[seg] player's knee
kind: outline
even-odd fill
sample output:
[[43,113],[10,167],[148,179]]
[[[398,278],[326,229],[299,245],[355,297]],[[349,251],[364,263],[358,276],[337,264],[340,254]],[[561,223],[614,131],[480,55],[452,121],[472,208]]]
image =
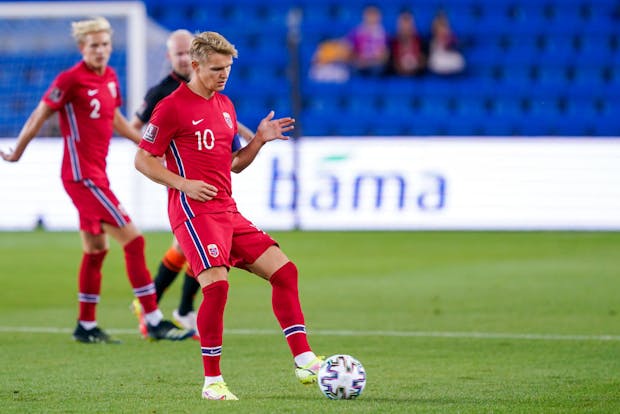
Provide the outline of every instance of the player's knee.
[[273,274],[269,279],[270,283],[275,286],[289,286],[297,284],[298,276],[298,270],[296,266],[292,261],[289,261],[286,263],[275,272]]
[[141,235],[139,235],[124,245],[123,247],[125,254],[130,255],[143,254],[145,245],[145,238]]

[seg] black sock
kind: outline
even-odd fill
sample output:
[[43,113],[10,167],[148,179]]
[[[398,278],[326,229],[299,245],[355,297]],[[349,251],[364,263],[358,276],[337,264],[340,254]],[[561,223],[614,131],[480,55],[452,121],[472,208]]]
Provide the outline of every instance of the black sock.
[[186,273],[184,280],[182,291],[181,300],[179,306],[178,311],[181,316],[185,316],[190,312],[194,310],[193,301],[194,303],[194,298],[200,287],[199,282],[195,278],[190,276]]
[[156,292],[157,302],[159,302],[165,290],[170,286],[177,276],[178,272],[173,271],[168,268],[161,262],[159,267],[158,272],[154,281]]

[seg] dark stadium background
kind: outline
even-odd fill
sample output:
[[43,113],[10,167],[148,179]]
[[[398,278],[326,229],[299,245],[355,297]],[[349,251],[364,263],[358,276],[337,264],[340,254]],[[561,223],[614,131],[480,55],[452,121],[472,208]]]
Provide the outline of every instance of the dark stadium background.
[[[235,65],[234,79],[226,90],[236,103],[239,117],[249,125],[256,125],[267,107],[282,113],[293,113],[298,120],[299,132],[306,136],[323,135],[356,136],[360,135],[451,136],[618,136],[620,121],[617,115],[620,104],[620,2],[613,0],[470,0],[380,1],[385,28],[393,33],[397,12],[405,7],[414,11],[419,29],[428,36],[432,16],[440,7],[447,12],[467,63],[466,73],[453,77],[424,76],[420,78],[355,78],[344,84],[315,83],[307,78],[310,59],[319,40],[344,36],[359,20],[365,2],[348,0],[240,1],[146,0],[148,17],[168,29],[186,28],[192,31],[216,30],[223,33],[239,48],[240,56]],[[22,56],[2,55],[1,93],[9,97],[14,86],[47,75],[26,70],[15,72],[10,70]],[[7,129],[8,119],[25,119],[31,108],[18,102],[0,112],[0,136],[14,136],[18,131]],[[124,55],[115,51],[111,64],[118,69],[123,80]],[[296,26],[291,10],[300,12],[301,19]],[[44,69],[51,76],[57,72],[50,58],[51,66]]]

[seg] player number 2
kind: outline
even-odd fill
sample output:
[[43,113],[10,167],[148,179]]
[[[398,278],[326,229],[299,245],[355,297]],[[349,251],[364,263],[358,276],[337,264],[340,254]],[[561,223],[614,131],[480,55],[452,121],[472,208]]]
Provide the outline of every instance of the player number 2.
[[101,104],[99,100],[95,98],[90,101],[90,105],[92,109],[90,116],[91,119],[96,119],[100,118],[100,112]]
[[201,133],[200,131],[196,131],[195,134],[198,140],[198,150],[200,151],[204,148],[208,150],[212,149],[214,147],[214,143],[215,139],[212,130],[206,129]]

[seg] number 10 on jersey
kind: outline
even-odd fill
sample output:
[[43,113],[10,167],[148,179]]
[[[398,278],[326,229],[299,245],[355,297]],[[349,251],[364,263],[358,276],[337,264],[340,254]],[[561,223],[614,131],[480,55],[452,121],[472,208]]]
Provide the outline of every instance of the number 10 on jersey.
[[213,148],[215,139],[212,130],[206,128],[202,133],[199,131],[195,131],[195,135],[197,136],[198,142],[198,149],[200,152],[203,148],[209,150]]

